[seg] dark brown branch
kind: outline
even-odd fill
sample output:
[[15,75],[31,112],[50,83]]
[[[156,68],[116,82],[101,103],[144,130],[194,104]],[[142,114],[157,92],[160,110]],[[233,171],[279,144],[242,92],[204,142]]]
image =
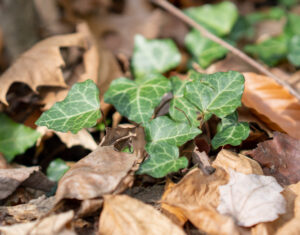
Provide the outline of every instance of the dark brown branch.
[[247,63],[255,68],[262,73],[271,78],[277,83],[282,86],[286,88],[290,93],[292,95],[298,99],[300,102],[300,94],[286,82],[282,80],[272,73],[267,69],[263,66],[250,57],[240,50],[234,47],[225,41],[215,35],[211,33],[195,21],[186,15],[180,10],[165,0],[150,0],[154,3],[176,16],[189,25],[193,27],[199,31],[205,37],[221,45],[227,49]]

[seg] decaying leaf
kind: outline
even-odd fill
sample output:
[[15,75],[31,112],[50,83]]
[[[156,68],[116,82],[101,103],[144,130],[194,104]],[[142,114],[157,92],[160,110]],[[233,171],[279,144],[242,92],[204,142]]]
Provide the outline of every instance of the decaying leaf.
[[274,82],[271,78],[253,73],[244,73],[245,81],[245,90],[242,97],[242,101],[244,105],[256,111],[260,118],[264,121],[274,130],[284,131],[294,138],[300,139],[300,132],[298,131],[300,128],[300,123],[299,119],[300,113],[300,104],[298,100],[289,93],[286,89]]
[[74,212],[73,211],[69,211],[67,212],[50,216],[45,218],[40,221],[30,222],[29,223],[17,224],[10,226],[4,226],[0,227],[0,231],[1,231],[3,235],[25,235],[29,234],[34,235],[41,235],[39,234],[48,235],[76,235],[76,234],[72,227],[70,223],[74,216]]
[[153,234],[166,234],[183,235],[185,234],[181,228],[171,222],[169,219],[149,205],[147,205],[140,201],[132,198],[126,195],[108,195],[104,197],[104,206],[103,210],[101,214],[99,225],[99,234],[123,235],[132,234],[144,234],[148,235]]
[[54,197],[46,198],[44,194],[43,196],[40,197],[36,199],[30,201],[26,204],[22,204],[14,206],[2,207],[0,207],[0,218],[4,219],[0,223],[3,227],[3,225],[12,225],[10,224],[29,222],[37,219],[44,215],[50,211],[54,205],[55,199]]
[[39,167],[21,167],[23,168],[7,169],[0,169],[0,200],[5,198],[10,195],[20,186],[28,187],[38,189],[45,191],[50,191],[50,189],[54,186],[54,182],[50,181],[41,171],[40,173]]
[[70,47],[75,46],[83,48],[86,46],[86,40],[83,34],[77,33],[65,35],[50,37],[38,43],[32,48],[21,55],[11,67],[4,72],[0,78],[1,88],[0,97],[0,101],[7,104],[6,95],[11,85],[15,82],[22,82],[28,84],[35,92],[38,86],[50,86],[67,87],[62,74],[61,68],[65,63],[60,53],[60,47]]
[[287,185],[291,184],[296,183],[300,180],[300,140],[295,139],[285,134],[278,132],[274,132],[274,137],[272,140],[268,140],[258,144],[258,147],[250,152],[249,151],[249,155],[259,162],[262,166],[265,174],[274,176],[282,185]]
[[283,189],[277,182],[274,177],[251,174],[248,175],[231,170],[230,173],[230,179],[227,185],[219,186],[220,194],[220,202],[217,210],[222,214],[229,215],[234,218],[238,225],[242,226],[249,227],[262,222],[273,221],[278,218],[279,214],[285,213],[285,209],[286,203],[284,197],[279,193],[283,191]]

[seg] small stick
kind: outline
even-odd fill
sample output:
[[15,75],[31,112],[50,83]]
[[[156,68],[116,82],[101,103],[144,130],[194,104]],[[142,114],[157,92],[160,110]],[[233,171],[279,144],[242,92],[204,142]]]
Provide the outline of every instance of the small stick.
[[215,35],[211,33],[195,21],[186,15],[181,11],[177,8],[165,0],[150,0],[154,3],[166,10],[170,13],[176,16],[189,25],[193,27],[199,31],[205,37],[219,44],[227,49],[240,58],[244,61],[252,66],[262,73],[271,78],[278,84],[286,88],[290,93],[292,95],[298,99],[300,102],[300,94],[286,82],[282,80],[276,76],[267,69],[246,54]]

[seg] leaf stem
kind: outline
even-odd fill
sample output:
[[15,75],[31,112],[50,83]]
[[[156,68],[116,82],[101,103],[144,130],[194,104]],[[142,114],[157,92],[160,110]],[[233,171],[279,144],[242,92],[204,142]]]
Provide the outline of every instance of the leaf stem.
[[297,98],[300,102],[300,94],[292,87],[286,82],[281,79],[272,73],[267,69],[263,66],[250,57],[240,50],[236,48],[220,38],[215,35],[211,33],[195,21],[186,15],[180,10],[165,0],[151,0],[152,2],[161,7],[170,13],[176,16],[189,25],[193,27],[199,31],[203,36],[219,44],[227,49],[247,63],[262,73],[271,78],[278,84],[284,87],[288,90],[290,94]]

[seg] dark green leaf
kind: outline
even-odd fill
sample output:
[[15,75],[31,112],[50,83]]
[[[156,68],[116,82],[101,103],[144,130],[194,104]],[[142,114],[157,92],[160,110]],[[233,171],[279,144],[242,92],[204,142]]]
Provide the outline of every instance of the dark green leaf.
[[144,123],[148,122],[151,117],[156,106],[160,103],[162,96],[166,93],[171,90],[171,86],[170,82],[166,78],[161,75],[157,75],[156,77],[149,79],[144,79],[137,82],[130,80],[126,78],[120,78],[112,82],[108,90],[104,96],[104,101],[107,103],[113,104],[120,114],[127,117],[129,119],[138,123]]
[[70,167],[68,166],[67,165],[62,159],[58,158],[58,159],[53,160],[50,164],[47,169],[47,175],[50,180],[58,182],[62,176],[68,171]]
[[223,36],[229,34],[238,17],[238,11],[236,7],[233,3],[229,2],[223,2],[218,4],[212,5],[208,4],[198,7],[194,7],[186,9],[185,13],[189,16],[212,32],[220,36]]
[[180,169],[187,167],[189,161],[184,157],[179,158],[179,154],[178,147],[168,144],[164,142],[158,142],[147,146],[146,151],[149,153],[150,157],[144,161],[137,173],[140,174],[147,174],[153,177],[158,178],[163,177],[169,173],[176,172]]
[[192,71],[189,75],[189,78],[193,80],[186,85],[185,97],[192,103],[201,111],[204,116],[205,120],[208,120],[212,114],[222,118],[234,112],[241,104],[241,98],[243,93],[244,87],[244,79],[243,75],[237,72],[233,71],[225,72],[221,72],[213,74],[203,74]]
[[200,32],[194,29],[186,36],[185,41],[186,46],[189,51],[197,60],[197,61],[202,68],[206,68],[207,67],[213,62],[218,59],[222,58],[227,54],[228,50],[217,43],[214,42],[202,36]]
[[181,56],[174,42],[170,39],[164,39],[148,40],[138,34],[135,38],[135,43],[134,52],[132,58],[132,63],[131,63],[135,77],[142,77],[142,78],[148,74],[153,73],[163,73],[169,70],[174,68],[180,64]]
[[76,83],[70,90],[67,96],[63,101],[55,103],[48,111],[44,112],[38,120],[37,119],[36,125],[42,126],[46,126],[50,129],[57,131],[64,132],[70,131],[75,134],[83,128],[91,127],[95,125],[97,121],[97,119],[101,117],[100,108],[99,95],[99,91],[95,83],[91,80],[87,80],[81,83]]
[[34,145],[37,140],[40,136],[40,133],[28,127],[18,123],[16,123],[4,114],[0,112],[0,152],[4,154],[5,158],[9,161],[12,161],[15,156],[23,153],[30,147]]

